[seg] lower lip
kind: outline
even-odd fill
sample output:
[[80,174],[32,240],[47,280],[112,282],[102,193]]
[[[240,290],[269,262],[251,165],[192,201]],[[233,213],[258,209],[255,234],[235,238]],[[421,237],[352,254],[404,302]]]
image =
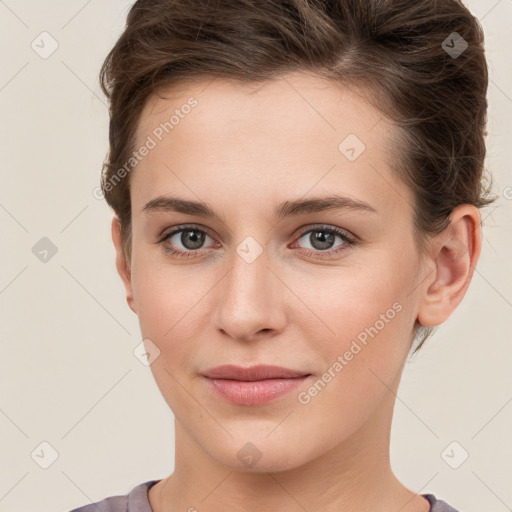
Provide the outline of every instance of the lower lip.
[[215,379],[205,378],[214,392],[233,403],[244,405],[257,405],[267,403],[281,396],[294,390],[312,376],[310,375],[294,378],[284,378],[268,379],[257,381],[240,381],[224,379]]

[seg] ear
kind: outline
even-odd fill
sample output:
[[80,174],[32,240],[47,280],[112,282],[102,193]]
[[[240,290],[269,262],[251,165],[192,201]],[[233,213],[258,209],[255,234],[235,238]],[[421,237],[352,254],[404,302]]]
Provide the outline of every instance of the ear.
[[127,303],[134,313],[137,313],[133,296],[132,282],[131,275],[131,271],[127,263],[124,255],[121,234],[121,224],[117,216],[113,216],[111,227],[112,238],[116,252],[116,267],[125,287]]
[[462,300],[470,284],[481,250],[481,225],[480,214],[477,208],[468,204],[463,204],[455,208],[450,216],[451,221],[449,226],[440,234],[434,238],[428,258],[427,266],[431,268],[422,288],[417,320],[422,326],[437,326],[446,321]]

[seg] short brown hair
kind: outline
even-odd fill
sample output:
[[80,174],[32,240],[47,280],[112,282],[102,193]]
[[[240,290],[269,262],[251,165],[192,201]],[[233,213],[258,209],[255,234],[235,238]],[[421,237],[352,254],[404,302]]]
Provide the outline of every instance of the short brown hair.
[[[110,103],[110,151],[104,165],[101,184],[105,199],[120,219],[124,251],[128,262],[131,256],[131,220],[130,179],[125,166],[134,150],[136,132],[141,112],[148,99],[175,84],[216,77],[252,82],[269,80],[287,72],[306,71],[340,84],[353,85],[372,91],[369,101],[399,127],[400,138],[393,148],[397,173],[414,193],[414,226],[419,248],[422,252],[427,236],[441,233],[449,224],[451,211],[460,204],[471,204],[480,208],[496,200],[489,195],[492,183],[485,189],[484,171],[488,73],[483,44],[484,36],[480,23],[459,0],[137,0],[129,11],[125,29],[103,63],[99,82]],[[433,329],[428,328],[416,350],[420,348]]]

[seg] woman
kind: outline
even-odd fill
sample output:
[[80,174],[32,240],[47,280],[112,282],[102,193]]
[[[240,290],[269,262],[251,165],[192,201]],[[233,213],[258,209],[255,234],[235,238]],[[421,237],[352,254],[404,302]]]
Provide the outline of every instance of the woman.
[[488,78],[480,24],[458,0],[314,0],[266,1],[139,0],[130,9],[125,30],[103,64],[100,82],[111,103],[110,150],[101,183],[106,200],[116,213],[111,223],[117,269],[123,281],[129,306],[138,315],[147,359],[161,393],[175,415],[175,471],[166,479],[145,481],[125,496],[114,496],[74,511],[110,510],[134,512],[256,510],[302,511],[447,512],[456,510],[431,494],[417,494],[398,481],[389,464],[389,443],[392,414],[402,370],[411,349],[418,350],[435,327],[446,321],[465,296],[481,251],[481,208],[494,201],[482,185]]

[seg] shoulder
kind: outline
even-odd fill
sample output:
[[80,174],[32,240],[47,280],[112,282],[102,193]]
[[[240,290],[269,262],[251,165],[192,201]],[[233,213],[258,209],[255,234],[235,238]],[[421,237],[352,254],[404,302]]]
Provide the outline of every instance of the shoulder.
[[431,506],[430,512],[458,512],[457,510],[445,502],[436,498],[433,494],[422,494],[429,502]]
[[150,480],[137,485],[127,495],[118,495],[105,498],[103,500],[88,504],[74,509],[68,512],[152,512],[148,497],[148,490],[160,480]]

